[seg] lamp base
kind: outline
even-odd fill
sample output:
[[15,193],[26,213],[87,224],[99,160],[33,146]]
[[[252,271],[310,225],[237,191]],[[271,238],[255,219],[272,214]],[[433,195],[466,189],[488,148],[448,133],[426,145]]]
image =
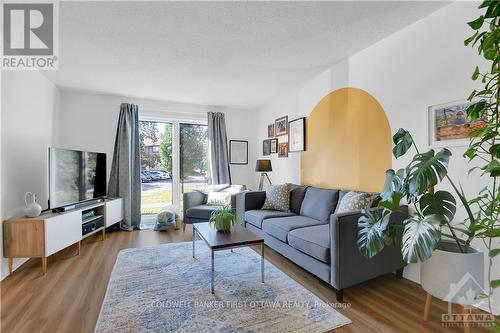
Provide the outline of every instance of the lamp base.
[[263,172],[262,171],[260,178],[259,185],[259,189],[257,190],[261,191],[263,190],[263,186],[266,178],[269,184],[272,184],[269,177],[267,173]]

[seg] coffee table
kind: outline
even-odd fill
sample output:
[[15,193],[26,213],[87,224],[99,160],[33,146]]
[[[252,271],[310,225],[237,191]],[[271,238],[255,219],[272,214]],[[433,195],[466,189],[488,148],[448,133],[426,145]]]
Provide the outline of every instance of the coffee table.
[[225,250],[248,246],[260,244],[261,252],[261,282],[264,283],[264,239],[240,225],[234,226],[230,233],[219,232],[214,228],[210,226],[208,222],[204,223],[199,223],[193,224],[193,258],[195,258],[195,242],[197,234],[211,250],[211,293],[214,294],[215,258],[215,252],[218,251]]

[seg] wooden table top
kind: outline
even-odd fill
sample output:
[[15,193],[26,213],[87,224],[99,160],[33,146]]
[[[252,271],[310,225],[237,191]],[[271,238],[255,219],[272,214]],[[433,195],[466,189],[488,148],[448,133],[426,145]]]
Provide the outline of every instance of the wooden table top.
[[264,242],[263,238],[245,228],[241,225],[237,225],[232,228],[230,233],[218,232],[212,225],[211,227],[207,221],[206,223],[197,223],[193,224],[193,228],[197,231],[198,235],[205,241],[210,248],[214,250],[219,249],[228,248],[236,246],[242,246],[262,243]]

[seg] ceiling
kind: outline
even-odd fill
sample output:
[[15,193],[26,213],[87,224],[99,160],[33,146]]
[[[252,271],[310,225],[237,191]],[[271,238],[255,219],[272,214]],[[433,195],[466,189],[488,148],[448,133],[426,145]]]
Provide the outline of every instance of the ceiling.
[[359,51],[390,34],[418,20],[446,4],[442,2],[377,2],[339,2],[60,2],[59,16],[60,34],[59,71],[49,71],[44,74],[59,87],[86,90],[135,97],[247,109],[253,109],[267,103],[275,96],[298,85],[317,74],[330,65]]

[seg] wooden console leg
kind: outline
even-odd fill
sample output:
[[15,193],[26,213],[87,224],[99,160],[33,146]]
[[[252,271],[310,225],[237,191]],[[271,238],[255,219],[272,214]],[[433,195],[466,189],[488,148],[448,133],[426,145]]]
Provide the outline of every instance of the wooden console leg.
[[428,321],[430,310],[431,310],[432,296],[431,294],[427,293],[425,306],[424,309],[423,319],[424,321]]
[[12,274],[13,270],[13,259],[14,258],[10,257],[9,256],[8,261],[9,274]]
[[43,257],[41,258],[42,268],[42,272],[45,276],[47,269],[47,257]]
[[102,239],[104,242],[105,238],[105,228],[103,228],[102,233]]
[[464,315],[463,321],[464,329],[464,333],[470,333],[470,329],[468,320],[467,319],[466,315],[470,313],[470,310],[465,307],[466,306],[461,305],[457,305],[459,310],[462,315]]
[[81,241],[78,241],[77,244],[77,255],[80,255],[81,251]]

